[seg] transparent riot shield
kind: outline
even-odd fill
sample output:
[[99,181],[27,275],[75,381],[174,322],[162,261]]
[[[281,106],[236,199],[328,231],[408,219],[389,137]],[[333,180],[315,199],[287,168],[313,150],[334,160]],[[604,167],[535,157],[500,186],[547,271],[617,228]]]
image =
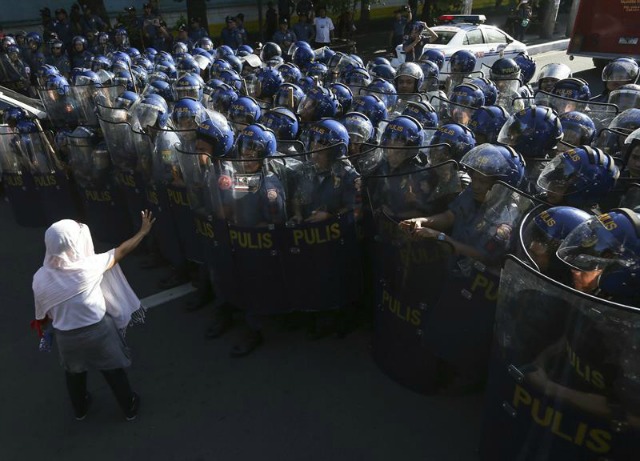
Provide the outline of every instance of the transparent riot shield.
[[[498,296],[499,268],[505,255],[514,246],[520,221],[533,205],[533,201],[516,190],[502,183],[497,183],[489,192],[484,202],[478,209],[474,219],[464,231],[465,237],[461,243],[471,246],[483,256],[483,262],[464,256],[459,256],[451,260],[447,270],[449,274],[438,303],[429,311],[425,339],[436,355],[448,363],[456,376],[473,381],[483,376],[486,371],[489,354],[495,307]],[[460,241],[463,236],[457,235],[454,227],[453,237]]]
[[74,186],[70,182],[67,166],[60,161],[46,133],[40,131],[20,136],[21,140],[18,145],[23,157],[28,159],[31,166],[31,172],[44,212],[46,223],[50,224],[61,219],[79,219],[80,212],[78,196]]
[[393,176],[368,177],[365,182],[367,193],[371,198],[371,218],[364,223],[372,228],[365,230],[371,237],[368,246],[372,264],[374,319],[373,356],[379,367],[394,380],[418,392],[430,393],[436,390],[436,358],[425,341],[429,310],[437,303],[447,276],[446,268],[453,249],[447,242],[430,239],[419,239],[399,227],[400,219],[389,213],[388,203],[378,191],[385,190],[392,195],[396,189],[411,183],[419,183],[420,178],[449,178],[450,186],[436,188],[432,194],[418,194],[419,205],[411,218],[430,215],[417,210],[440,210],[440,201],[449,195],[444,191],[452,190],[459,186],[455,162],[450,162],[416,172]]
[[445,210],[448,202],[459,193],[461,189],[456,162],[447,162],[436,168],[425,168],[429,163],[430,152],[435,146],[393,148],[395,147],[377,147],[357,159],[366,187],[367,197],[371,206],[384,209],[386,214],[397,219],[403,219],[435,214]]
[[148,208],[153,214],[156,220],[151,232],[160,253],[171,265],[177,268],[183,267],[186,262],[179,235],[173,219],[164,180],[164,175],[159,171],[160,165],[156,162],[154,132],[148,134],[141,130],[131,129],[132,143],[138,159],[139,170],[141,174],[145,190],[146,202]]
[[87,136],[88,132],[80,127],[66,136],[69,149],[69,163],[78,186],[79,191],[85,212],[87,223],[90,227],[93,235],[99,240],[112,243],[120,243],[131,236],[132,230],[124,197],[122,196],[115,180],[113,169],[106,144],[99,142],[95,136]]
[[39,199],[39,194],[32,174],[33,168],[32,161],[26,154],[25,149],[21,147],[24,143],[20,135],[7,125],[0,125],[0,169],[2,173],[2,180],[7,198],[11,206],[12,213],[18,225],[26,227],[39,227],[47,224],[45,211]]
[[169,201],[171,215],[180,238],[180,242],[186,258],[196,262],[203,262],[200,241],[197,237],[191,208],[189,192],[180,165],[180,155],[178,148],[188,152],[194,152],[194,146],[192,140],[195,140],[195,131],[153,130],[155,140],[154,159],[154,181],[165,190]]
[[479,70],[468,73],[444,72],[439,72],[440,80],[444,79],[444,91],[448,97],[451,93],[451,92],[455,86],[464,83],[468,79],[480,78],[484,78],[485,75],[483,71]]
[[[630,185],[627,189],[625,193],[620,200],[619,207],[632,209],[638,213],[640,213],[640,184],[635,183]],[[635,181],[638,181],[638,178],[635,178]]]
[[[428,98],[425,95],[417,93],[397,93],[395,101],[389,97],[385,98],[392,104],[388,108],[389,119],[394,118],[394,117],[403,113],[408,106],[410,102],[428,102]],[[381,97],[385,95],[377,94]]]
[[116,108],[96,103],[96,113],[100,123],[100,119],[107,122],[116,123],[130,122],[128,113],[127,109],[121,108]]
[[283,258],[284,275],[291,307],[296,311],[314,311],[347,308],[359,298],[361,291],[361,275],[359,269],[359,251],[356,228],[356,221],[360,213],[360,177],[348,160],[332,160],[329,153],[321,149],[307,154],[306,158],[298,159],[290,174],[286,175],[288,182],[282,182],[283,176],[278,174],[286,194],[288,189],[287,202],[292,202],[288,208],[289,221],[282,232],[284,245]]
[[84,85],[80,85],[70,86],[69,90],[77,108],[79,117],[78,124],[85,126],[97,127],[98,125],[95,101],[94,97],[96,92],[96,86],[93,84],[86,84]]
[[80,110],[77,104],[77,100],[73,96],[73,94],[69,91],[63,94],[55,90],[49,90],[39,89],[38,94],[46,110],[47,115],[53,127],[57,129],[73,129],[78,125],[80,118]]
[[484,422],[480,447],[480,459],[591,460],[597,459],[620,460],[635,459],[640,448],[638,395],[640,370],[640,359],[637,353],[640,330],[640,312],[637,308],[618,304],[584,294],[544,276],[515,257],[509,257],[502,272],[499,290],[491,364],[485,396]]
[[283,270],[283,256],[282,227],[287,220],[285,191],[280,179],[259,160],[244,161],[239,159],[216,163],[216,168],[211,171],[212,194],[216,209],[225,222],[231,258],[231,266],[224,269],[227,273],[232,274],[233,288],[227,287],[226,300],[253,314],[273,314],[291,311]]
[[593,121],[597,130],[607,127],[611,121],[618,113],[618,109],[615,105],[606,103],[600,103],[589,101],[581,101],[549,93],[541,90],[537,90],[534,95],[534,103],[537,105],[551,107],[560,115],[567,112],[574,111],[582,112],[588,115]]
[[131,223],[134,229],[139,227],[141,222],[140,211],[146,209],[145,183],[142,170],[135,146],[133,132],[130,125],[124,122],[118,123],[110,120],[118,120],[108,111],[100,111],[101,115],[106,115],[109,119],[104,119],[100,116],[98,120],[102,131],[114,170],[116,182],[125,200]]

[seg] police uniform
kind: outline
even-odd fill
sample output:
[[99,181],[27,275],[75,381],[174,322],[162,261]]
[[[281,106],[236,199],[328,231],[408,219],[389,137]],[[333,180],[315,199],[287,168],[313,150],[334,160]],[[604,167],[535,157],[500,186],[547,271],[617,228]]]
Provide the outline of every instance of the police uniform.
[[46,63],[56,67],[60,72],[63,76],[68,77],[71,70],[71,66],[70,61],[67,55],[63,52],[60,56],[56,56],[50,55],[47,58]]
[[262,175],[260,186],[255,192],[239,192],[235,190],[228,189],[222,196],[223,202],[229,204],[233,218],[232,221],[237,225],[247,227],[256,227],[271,224],[281,224],[286,220],[285,197],[284,189],[278,177],[274,174],[270,172],[265,173],[256,173]]
[[71,60],[71,64],[72,68],[90,68],[93,55],[90,51],[85,50],[79,53],[72,52]]

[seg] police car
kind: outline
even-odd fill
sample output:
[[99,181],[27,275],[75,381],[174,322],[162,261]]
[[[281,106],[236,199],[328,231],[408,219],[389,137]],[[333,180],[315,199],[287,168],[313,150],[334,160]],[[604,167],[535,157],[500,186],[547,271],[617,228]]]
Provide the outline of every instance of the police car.
[[[474,53],[477,59],[474,71],[486,71],[500,57],[512,57],[522,52],[527,53],[527,46],[523,43],[516,40],[508,34],[497,27],[484,24],[487,18],[483,15],[442,15],[438,20],[444,24],[430,28],[439,35],[435,42],[427,44],[423,49],[433,48],[441,50],[445,54],[446,60],[441,72],[441,80],[446,79],[446,75],[449,71],[449,59],[454,52],[463,49],[468,50]],[[405,55],[402,44],[396,47],[396,57],[392,61],[392,66],[397,67],[405,61]]]

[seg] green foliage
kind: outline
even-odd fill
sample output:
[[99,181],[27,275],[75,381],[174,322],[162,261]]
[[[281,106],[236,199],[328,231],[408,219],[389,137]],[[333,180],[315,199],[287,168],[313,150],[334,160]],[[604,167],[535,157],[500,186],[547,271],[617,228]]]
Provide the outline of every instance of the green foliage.
[[187,21],[185,17],[181,14],[175,24],[175,30],[179,29],[181,26],[185,26],[187,25]]

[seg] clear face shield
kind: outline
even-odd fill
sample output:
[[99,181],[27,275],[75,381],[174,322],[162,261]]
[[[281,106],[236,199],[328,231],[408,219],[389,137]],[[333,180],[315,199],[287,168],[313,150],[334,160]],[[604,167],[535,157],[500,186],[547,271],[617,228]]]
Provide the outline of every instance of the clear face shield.
[[466,126],[469,124],[473,115],[476,111],[476,109],[467,105],[473,103],[472,99],[468,97],[460,98],[461,97],[456,98],[456,102],[449,101],[447,105],[448,113],[449,118],[454,122]]
[[610,94],[608,102],[617,106],[620,112],[628,109],[635,108],[640,108],[640,91],[628,90],[623,89],[619,89],[614,91]]
[[317,101],[307,96],[305,96],[300,103],[297,109],[297,114],[301,122],[307,122],[312,121],[314,117],[317,104]]
[[582,163],[568,161],[564,155],[559,155],[549,161],[538,177],[537,184],[539,190],[546,192],[548,202],[554,204],[561,203],[571,186],[579,180],[581,173]]

